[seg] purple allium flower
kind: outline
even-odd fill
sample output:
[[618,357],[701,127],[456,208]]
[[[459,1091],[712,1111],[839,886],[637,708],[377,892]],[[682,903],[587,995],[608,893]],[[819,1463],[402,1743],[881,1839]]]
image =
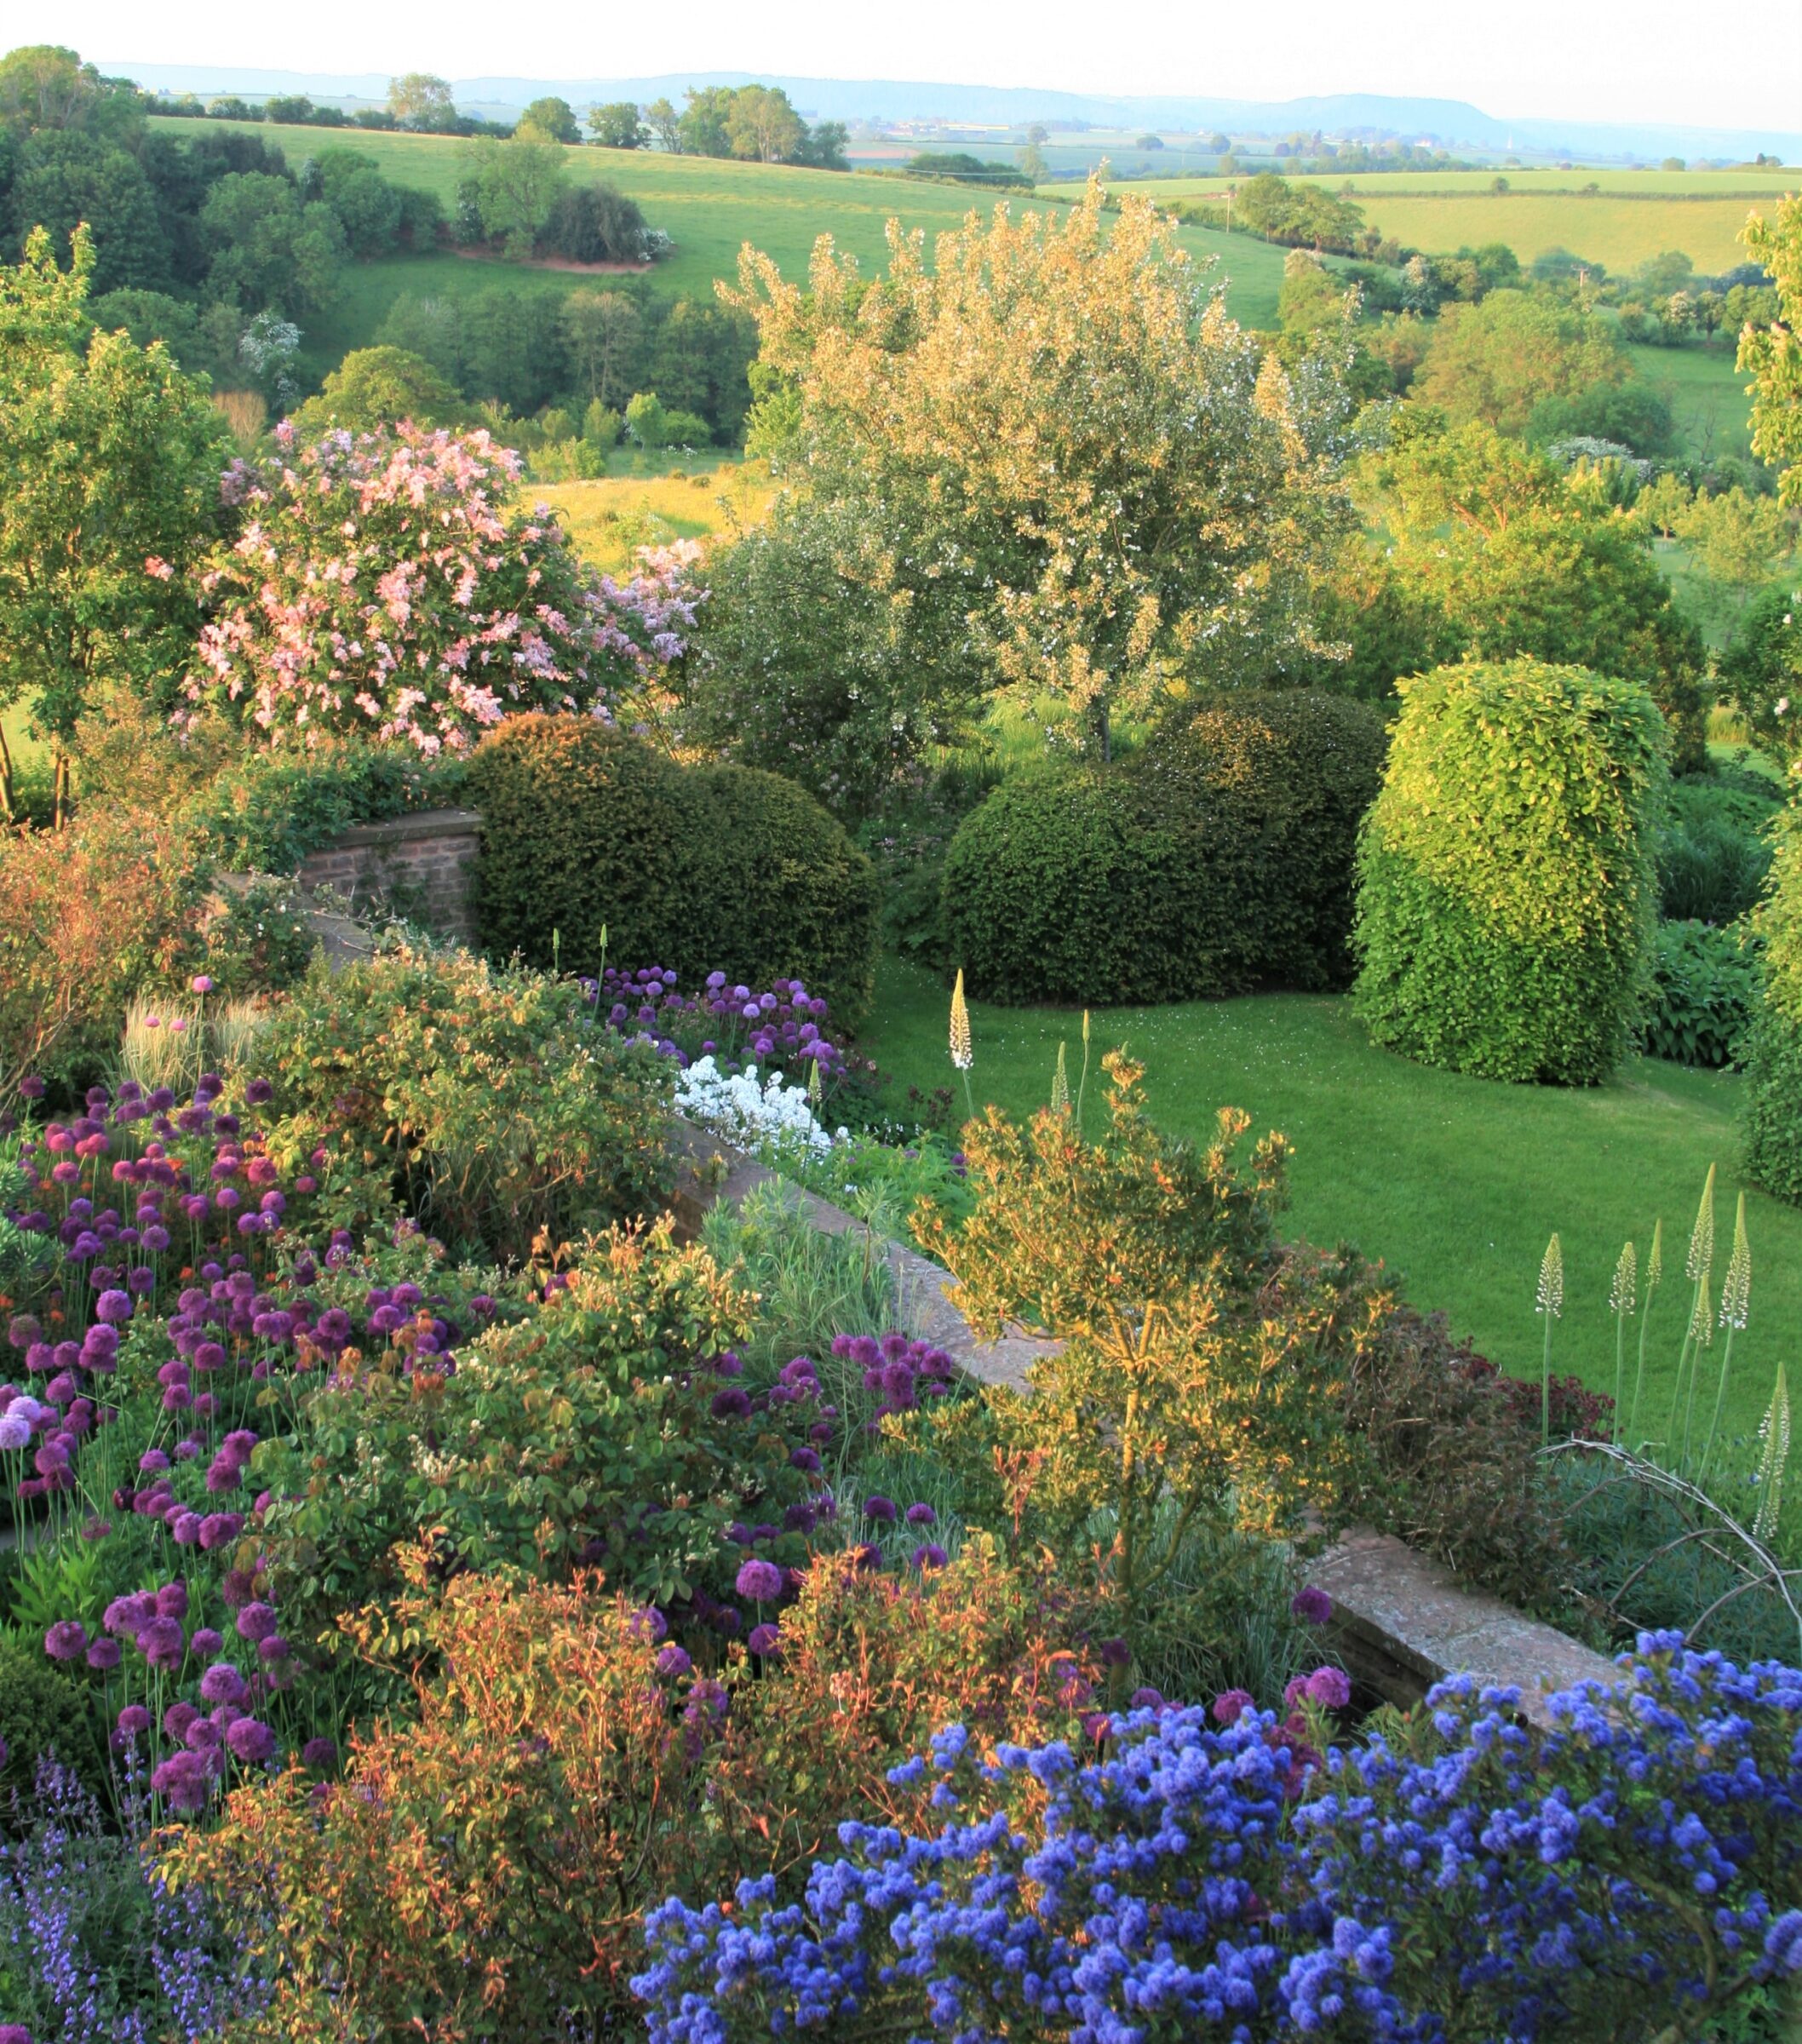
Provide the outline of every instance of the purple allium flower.
[[244,1098],[246,1105],[255,1106],[266,1104],[273,1099],[274,1089],[271,1082],[263,1078],[250,1080],[245,1088]]
[[752,1653],[765,1656],[774,1655],[781,1650],[781,1637],[779,1629],[775,1624],[763,1623],[753,1628],[746,1643]]
[[209,1773],[204,1761],[196,1754],[183,1752],[174,1754],[153,1770],[150,1783],[153,1792],[164,1798],[177,1812],[193,1814],[204,1807],[209,1788]]
[[1291,1600],[1291,1611],[1295,1617],[1306,1623],[1315,1626],[1325,1625],[1331,1617],[1334,1607],[1329,1594],[1314,1586],[1308,1586],[1298,1592]]
[[201,973],[194,976],[191,981],[191,989],[194,993],[204,996],[213,990],[215,983],[209,975]]
[[243,1674],[234,1664],[221,1660],[209,1667],[200,1679],[200,1695],[209,1704],[230,1703],[239,1704],[244,1701],[247,1686]]
[[125,1290],[108,1289],[101,1293],[95,1306],[96,1318],[103,1323],[121,1323],[130,1320],[133,1310],[131,1298]]
[[301,1749],[301,1758],[306,1767],[317,1771],[324,1771],[336,1766],[337,1759],[337,1747],[334,1739],[321,1735],[307,1740]]
[[692,1672],[692,1664],[691,1657],[683,1648],[672,1643],[661,1648],[657,1661],[657,1674],[665,1677],[678,1678]]
[[1102,1642],[1099,1648],[1099,1656],[1104,1665],[1109,1667],[1123,1667],[1128,1665],[1132,1657],[1130,1648],[1124,1639],[1114,1638]]
[[1133,1691],[1129,1701],[1132,1708],[1162,1709],[1165,1706],[1165,1699],[1160,1691],[1149,1685]]
[[881,1524],[893,1524],[897,1517],[897,1509],[892,1500],[880,1494],[873,1494],[864,1502],[863,1515],[866,1519]]
[[806,1473],[819,1473],[822,1468],[821,1458],[815,1450],[806,1447],[799,1447],[791,1451],[789,1459],[790,1466]]
[[44,1639],[45,1652],[51,1657],[64,1662],[74,1661],[83,1655],[88,1645],[88,1636],[82,1622],[72,1618],[55,1622],[47,1631]]
[[240,1637],[258,1643],[277,1633],[278,1621],[273,1608],[265,1601],[253,1600],[244,1605],[238,1613],[235,1627]]
[[152,1667],[171,1672],[180,1667],[186,1652],[187,1641],[181,1622],[173,1616],[152,1617],[136,1634],[136,1645]]
[[916,1502],[908,1507],[904,1515],[907,1524],[917,1527],[931,1526],[936,1523],[936,1514],[931,1505],[922,1502]]
[[1243,1690],[1235,1689],[1222,1693],[1216,1697],[1212,1707],[1212,1714],[1217,1722],[1224,1727],[1236,1724],[1245,1711],[1253,1707],[1254,1698]]
[[770,1562],[758,1559],[746,1560],[738,1571],[735,1586],[738,1594],[759,1604],[774,1601],[781,1593],[785,1582],[782,1570]]
[[911,1565],[921,1570],[944,1569],[948,1564],[948,1556],[945,1549],[936,1543],[927,1542],[917,1547],[910,1558]]
[[157,1616],[165,1617],[185,1618],[188,1606],[188,1592],[186,1582],[178,1579],[159,1588],[154,1593],[154,1605]]
[[89,1667],[102,1672],[108,1671],[118,1666],[122,1657],[122,1649],[118,1639],[102,1636],[92,1641],[86,1649],[85,1659]]
[[1335,1667],[1323,1667],[1316,1671],[1306,1679],[1306,1692],[1310,1699],[1330,1709],[1343,1708],[1351,1700],[1351,1683],[1344,1671]]
[[209,1658],[218,1654],[223,1644],[222,1633],[209,1626],[196,1629],[190,1641],[191,1651],[197,1658]]
[[128,1704],[119,1711],[117,1720],[117,1730],[127,1739],[134,1738],[148,1731],[152,1721],[148,1709],[142,1705]]
[[750,1398],[743,1389],[734,1386],[729,1386],[715,1392],[710,1403],[711,1415],[717,1419],[740,1418],[748,1417],[751,1411]]
[[246,1766],[264,1765],[274,1755],[277,1743],[274,1733],[267,1725],[253,1717],[243,1717],[232,1723],[225,1733],[225,1743],[237,1759]]

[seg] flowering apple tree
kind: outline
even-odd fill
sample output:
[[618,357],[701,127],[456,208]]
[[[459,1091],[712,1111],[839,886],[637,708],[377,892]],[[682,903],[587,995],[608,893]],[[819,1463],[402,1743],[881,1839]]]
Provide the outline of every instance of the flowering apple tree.
[[330,433],[298,450],[291,425],[277,429],[277,455],[259,465],[234,462],[221,480],[224,498],[242,517],[237,537],[210,557],[200,581],[209,613],[185,691],[191,705],[231,706],[274,739],[309,744],[352,732],[433,754],[467,749],[485,728],[522,710],[584,710],[608,717],[619,700],[650,690],[684,649],[696,599],[686,583],[692,548],[647,553],[629,580],[594,576],[578,559],[551,512],[514,502],[519,459],[482,431],[460,434],[405,424],[367,433]]

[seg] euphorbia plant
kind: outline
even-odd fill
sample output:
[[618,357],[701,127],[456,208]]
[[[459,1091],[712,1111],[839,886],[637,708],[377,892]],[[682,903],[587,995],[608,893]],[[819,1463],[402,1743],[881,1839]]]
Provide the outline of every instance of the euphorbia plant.
[[[1139,1095],[1142,1068],[1117,1050],[1108,1056],[1109,1128],[1090,1144],[1067,1112],[1042,1111],[1023,1129],[992,1109],[963,1136],[976,1211],[958,1230],[929,1210],[917,1226],[921,1241],[960,1278],[959,1304],[975,1327],[991,1336],[1013,1323],[1059,1339],[1060,1351],[1033,1365],[1031,1393],[992,1388],[981,1408],[968,1405],[919,1421],[979,1480],[984,1467],[1019,1474],[990,1511],[1049,1542],[1116,1611],[1129,1636],[1173,1587],[1190,1536],[1208,1522],[1265,1534],[1295,1531],[1308,1505],[1327,1500],[1348,1450],[1333,1415],[1347,1352],[1341,1327],[1384,1310],[1356,1260],[1332,1262],[1285,1250],[1274,1233],[1289,1146],[1274,1133],[1239,1157],[1248,1117],[1223,1109],[1214,1142],[1202,1150],[1164,1140],[1147,1120]],[[1114,1670],[1117,1691],[1128,1687],[1125,1662]],[[1098,1513],[1112,1530],[1095,1541]]]
[[674,552],[646,560],[642,572],[623,584],[586,569],[548,508],[513,503],[519,458],[482,431],[459,435],[405,424],[372,433],[334,433],[297,450],[291,425],[277,428],[278,456],[257,467],[235,462],[223,479],[225,500],[243,514],[238,537],[212,556],[201,581],[211,611],[186,690],[190,700],[235,708],[272,737],[308,744],[337,732],[410,744],[427,755],[466,749],[483,730],[523,709],[597,710],[654,677],[680,653],[693,607],[681,590],[682,559]]

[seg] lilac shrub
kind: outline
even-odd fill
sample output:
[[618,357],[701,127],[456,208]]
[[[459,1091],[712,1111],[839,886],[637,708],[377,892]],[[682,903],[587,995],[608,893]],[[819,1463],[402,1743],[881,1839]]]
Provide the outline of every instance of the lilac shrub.
[[733,1908],[667,1901],[646,1926],[651,1963],[634,1985],[648,2008],[651,2044],[726,2044],[795,2033],[1090,2044],[1304,2037],[1402,2044],[1524,2044],[1555,2037],[1683,2035],[1758,1984],[1802,1974],[1802,1671],[1767,1663],[1742,1671],[1669,1635],[1644,1635],[1613,1688],[1587,1685],[1556,1700],[1554,1730],[1541,1737],[1515,1721],[1516,1692],[1442,1684],[1420,1714],[1321,1758],[1308,1744],[1325,1718],[1277,1718],[1225,1697],[1211,1728],[1201,1710],[1146,1703],[1109,1721],[1101,1757],[1004,1746],[984,1765],[962,1728],[952,1725],[890,1778],[932,1778],[945,1827],[930,1837],[853,1821],[840,1828],[841,1855],[814,1863],[803,1906],[777,1908],[769,1880],[742,1883]]
[[237,709],[270,738],[309,745],[333,734],[353,734],[433,755],[467,750],[484,730],[522,710],[607,711],[615,700],[655,682],[681,652],[693,617],[686,554],[672,550],[646,560],[628,582],[596,577],[579,562],[549,508],[513,506],[519,458],[480,431],[462,435],[405,424],[357,435],[338,430],[298,451],[284,422],[273,458],[255,466],[235,461],[223,479],[224,499],[242,515],[238,537],[215,554],[202,580],[209,612],[187,699]]

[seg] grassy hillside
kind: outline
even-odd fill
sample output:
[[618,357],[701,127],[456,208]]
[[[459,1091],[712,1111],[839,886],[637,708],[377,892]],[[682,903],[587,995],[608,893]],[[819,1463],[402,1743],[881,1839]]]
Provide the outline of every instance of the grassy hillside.
[[596,480],[528,486],[528,496],[552,505],[582,557],[606,573],[619,574],[629,567],[638,547],[679,539],[706,539],[714,534],[758,524],[767,509],[772,491],[766,463],[743,464],[705,456],[672,468],[675,456],[656,456],[663,473],[644,474],[630,458],[615,457],[616,472]]
[[[771,255],[790,279],[802,280],[817,237],[829,233],[872,274],[886,262],[885,223],[892,217],[932,237],[957,225],[973,206],[987,209],[987,195],[933,182],[582,146],[564,152],[571,178],[611,183],[638,202],[651,223],[674,236],[676,252],[650,273],[657,290],[709,295],[714,279],[734,275],[740,246],[748,240]],[[309,338],[314,353],[330,353],[367,342],[394,297],[404,291],[456,294],[502,282],[559,293],[596,283],[592,276],[442,255],[359,264],[349,273],[340,303]],[[329,146],[352,146],[369,155],[395,181],[434,191],[450,205],[467,145],[456,139],[264,124],[255,131],[280,145],[293,165]],[[1283,251],[1205,230],[1184,229],[1181,242],[1198,260],[1222,256],[1231,310],[1249,325],[1273,325]],[[152,126],[173,135],[192,134],[217,123],[156,116]],[[1066,204],[1073,195],[1067,187],[1055,203]]]
[[1666,399],[1690,452],[1703,461],[1722,454],[1750,456],[1750,403],[1745,379],[1734,368],[1736,348],[1730,345],[1675,348],[1637,345],[1629,350],[1639,375]]
[[[1325,1244],[1347,1239],[1401,1272],[1416,1303],[1441,1309],[1496,1363],[1524,1376],[1537,1374],[1543,1325],[1533,1311],[1538,1261],[1553,1228],[1563,1234],[1568,1301],[1553,1341],[1554,1365],[1611,1391],[1615,1345],[1605,1301],[1615,1257],[1629,1237],[1645,1255],[1654,1218],[1664,1219],[1666,1281],[1652,1311],[1642,1432],[1661,1433],[1689,1291],[1681,1277],[1684,1249],[1707,1165],[1719,1163],[1718,1239],[1730,1236],[1737,1180],[1739,1078],[1633,1059],[1608,1086],[1582,1090],[1506,1085],[1427,1069],[1373,1047],[1343,999],[1283,995],[1096,1013],[1094,1054],[1123,1042],[1145,1062],[1153,1117],[1174,1133],[1205,1138],[1220,1105],[1243,1106],[1257,1131],[1278,1128],[1295,1144],[1287,1230]],[[1736,1348],[1728,1398],[1730,1431],[1745,1438],[1755,1430],[1802,1307],[1802,1212],[1752,1191],[1747,1210],[1755,1270],[1751,1320]],[[973,1005],[975,1099],[1024,1115],[1047,1102],[1059,1041],[1080,1064],[1080,1016],[1069,1011]],[[882,968],[868,1047],[901,1088],[949,1085],[945,990],[930,974],[890,961]],[[1087,1112],[1092,1129],[1099,1106],[1092,1070]]]
[[[1397,173],[1315,181],[1334,191],[1352,186],[1369,225],[1409,245],[1436,253],[1493,242],[1506,243],[1525,264],[1547,250],[1563,248],[1601,264],[1610,273],[1627,273],[1653,255],[1681,249],[1702,273],[1715,274],[1746,259],[1737,238],[1748,213],[1801,182],[1793,171],[1702,173],[1518,171],[1506,173],[1509,190],[1498,195],[1491,188],[1495,173]],[[1161,181],[1146,188],[1159,195],[1220,200],[1226,185],[1216,177]]]

